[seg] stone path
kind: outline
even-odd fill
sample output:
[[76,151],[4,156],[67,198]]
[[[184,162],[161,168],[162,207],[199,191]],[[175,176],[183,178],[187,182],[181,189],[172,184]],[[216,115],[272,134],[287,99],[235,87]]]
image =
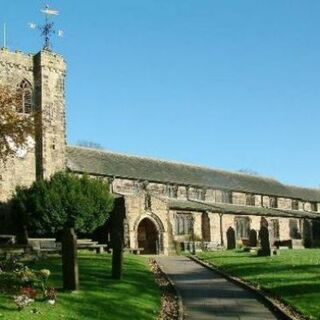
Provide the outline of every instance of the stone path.
[[181,256],[167,257],[161,256],[156,258],[157,262],[168,275],[181,294],[184,309],[185,319],[192,320],[204,320],[208,319],[221,320],[231,320],[235,319],[239,320],[257,320],[261,319],[266,320],[277,319],[277,317],[271,313],[267,307],[257,300],[253,293],[247,291],[222,277],[214,271],[209,270],[186,257]]

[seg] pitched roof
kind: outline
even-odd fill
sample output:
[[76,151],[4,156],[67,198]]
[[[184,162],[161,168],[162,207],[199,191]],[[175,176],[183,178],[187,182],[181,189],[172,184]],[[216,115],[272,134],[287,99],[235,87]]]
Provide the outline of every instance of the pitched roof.
[[306,218],[313,219],[319,219],[320,215],[316,212],[310,212],[294,210],[288,210],[282,209],[261,207],[255,206],[249,206],[229,204],[221,203],[216,203],[212,204],[195,201],[186,200],[170,199],[165,200],[171,209],[183,210],[196,211],[211,211],[211,212],[228,214],[245,215],[271,216],[278,217]]
[[199,166],[175,162],[159,160],[145,157],[134,156],[111,152],[80,147],[68,146],[67,151],[68,167],[71,171],[80,172],[86,172],[91,174],[112,176],[133,179],[147,180],[150,181],[203,187],[234,191],[238,191],[300,199],[307,201],[315,201],[320,202],[320,190],[285,185],[274,179],[270,178],[220,170]]

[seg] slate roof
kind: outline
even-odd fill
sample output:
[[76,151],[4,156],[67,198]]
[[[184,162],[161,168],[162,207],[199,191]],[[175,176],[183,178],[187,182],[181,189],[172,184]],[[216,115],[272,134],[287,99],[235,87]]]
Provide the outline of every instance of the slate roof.
[[159,182],[186,185],[208,188],[214,188],[223,190],[238,191],[282,197],[294,198],[309,201],[320,202],[320,190],[285,185],[274,179],[270,178],[220,170],[199,166],[175,162],[159,160],[145,157],[134,156],[111,152],[72,146],[67,146],[67,153],[68,167],[71,171],[78,172],[85,172],[97,175],[102,175],[134,179],[147,180],[151,182]]
[[217,213],[231,214],[242,215],[250,215],[282,217],[301,218],[318,219],[320,218],[320,214],[315,212],[309,212],[294,210],[288,210],[273,208],[269,208],[253,206],[236,205],[232,204],[217,203],[211,204],[207,203],[203,203],[196,201],[183,200],[171,199],[164,200],[168,203],[170,209],[182,210],[193,211],[209,211]]

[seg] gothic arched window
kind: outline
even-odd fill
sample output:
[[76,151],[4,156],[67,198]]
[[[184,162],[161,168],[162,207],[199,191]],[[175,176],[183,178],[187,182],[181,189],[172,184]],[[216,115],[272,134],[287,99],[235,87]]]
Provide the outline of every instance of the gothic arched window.
[[249,238],[250,226],[250,218],[245,216],[236,216],[235,219],[236,235],[237,239],[247,239]]
[[19,98],[19,104],[16,109],[18,113],[26,114],[30,114],[32,111],[32,87],[30,83],[30,82],[25,79],[20,82],[18,86],[17,91]]
[[192,222],[192,215],[187,213],[184,214],[178,213],[175,216],[175,234],[178,235],[186,235],[191,234],[193,225]]

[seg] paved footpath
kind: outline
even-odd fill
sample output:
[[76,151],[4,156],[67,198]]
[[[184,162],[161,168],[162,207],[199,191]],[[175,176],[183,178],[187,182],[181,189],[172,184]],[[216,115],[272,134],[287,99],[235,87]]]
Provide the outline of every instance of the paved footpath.
[[266,306],[257,300],[254,294],[238,286],[222,277],[217,273],[202,266],[186,257],[181,256],[167,257],[161,256],[156,258],[159,264],[172,281],[181,294],[184,309],[185,319],[192,320],[204,320],[208,319],[221,320],[260,320],[258,319],[266,320],[277,319]]

